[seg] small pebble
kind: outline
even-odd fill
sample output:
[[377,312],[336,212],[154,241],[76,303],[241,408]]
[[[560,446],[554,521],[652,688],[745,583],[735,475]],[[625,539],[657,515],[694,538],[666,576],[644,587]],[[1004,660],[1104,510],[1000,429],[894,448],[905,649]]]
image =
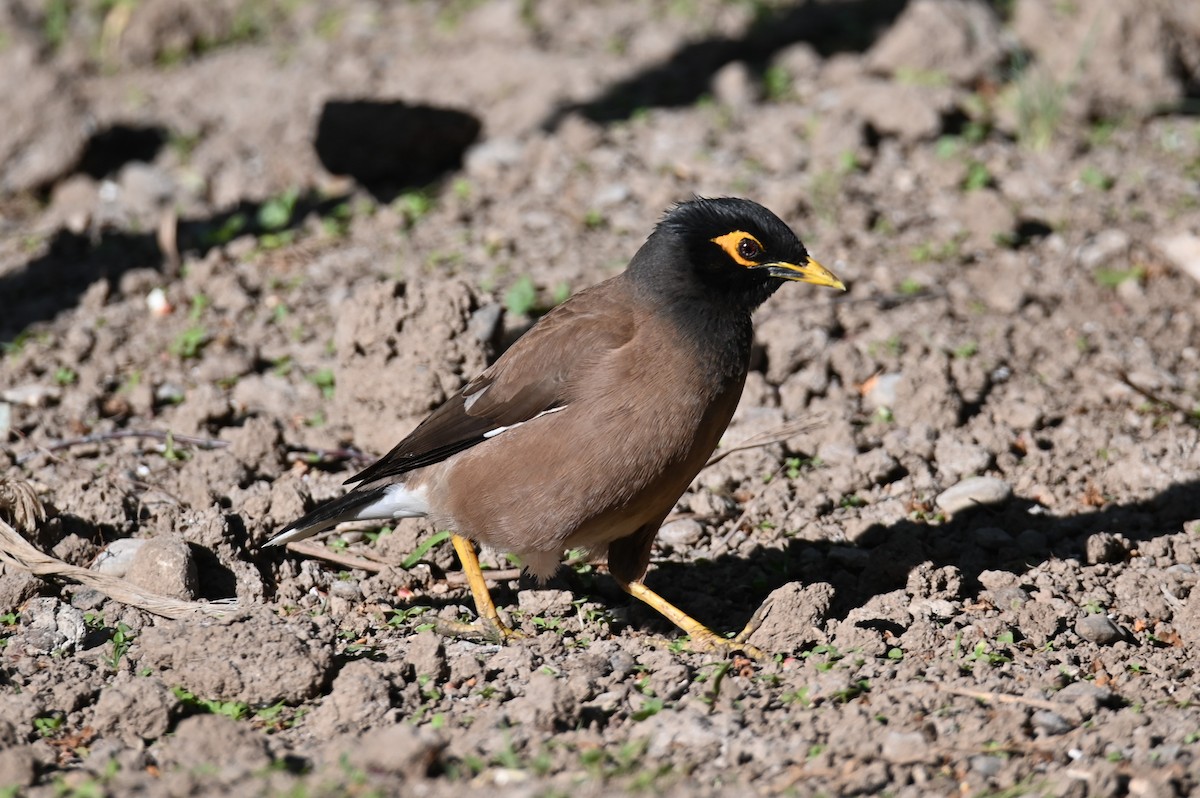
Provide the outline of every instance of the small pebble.
[[883,759],[894,764],[913,764],[930,760],[931,754],[931,748],[925,736],[919,732],[900,732],[894,731],[888,733],[884,739],[881,752]]
[[681,548],[694,545],[703,537],[704,529],[702,525],[693,519],[680,519],[666,524],[659,530],[658,537],[661,542],[674,547]]
[[1071,724],[1058,713],[1048,710],[1039,710],[1034,712],[1031,719],[1033,724],[1039,731],[1048,736],[1064,734],[1072,729]]
[[1086,561],[1090,564],[1097,564],[1122,562],[1127,559],[1128,551],[1127,543],[1119,536],[1106,532],[1100,532],[1091,535],[1087,538],[1085,546],[1086,554]]
[[962,481],[940,493],[935,500],[936,505],[946,513],[951,514],[980,505],[994,505],[1004,503],[1012,494],[1011,487],[1003,480],[993,477],[972,477]]
[[1115,642],[1123,638],[1122,630],[1109,618],[1105,615],[1099,614],[1090,614],[1080,618],[1076,625],[1076,632],[1084,639],[1100,645],[1107,645]]

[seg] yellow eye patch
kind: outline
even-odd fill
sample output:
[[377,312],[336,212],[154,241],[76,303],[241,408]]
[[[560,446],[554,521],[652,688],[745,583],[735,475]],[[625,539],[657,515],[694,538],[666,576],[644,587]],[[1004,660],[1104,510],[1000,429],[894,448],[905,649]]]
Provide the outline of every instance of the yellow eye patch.
[[760,264],[751,258],[760,258],[765,249],[755,236],[743,231],[734,231],[711,239],[711,241],[721,247],[734,262],[745,267],[754,267]]

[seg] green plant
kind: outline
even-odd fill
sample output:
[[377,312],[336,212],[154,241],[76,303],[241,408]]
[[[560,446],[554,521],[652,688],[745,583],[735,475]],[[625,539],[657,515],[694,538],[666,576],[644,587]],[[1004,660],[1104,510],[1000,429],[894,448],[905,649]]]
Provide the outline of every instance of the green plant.
[[323,397],[328,400],[333,398],[336,380],[334,373],[331,368],[323,368],[307,376],[308,380],[313,384],[319,388]]
[[444,530],[436,533],[425,540],[414,549],[401,563],[401,567],[405,569],[410,569],[416,565],[426,554],[431,549],[449,539],[452,533],[448,531]]
[[987,187],[993,184],[993,178],[986,165],[977,161],[972,161],[968,164],[967,173],[963,182],[963,189],[967,191],[979,190]]
[[118,622],[110,639],[111,647],[110,654],[102,661],[113,670],[118,670],[121,661],[127,653],[134,638],[131,634],[131,630],[124,622]]
[[62,729],[65,723],[65,718],[60,712],[48,715],[41,716],[34,718],[34,725],[35,729],[42,738],[50,738],[56,736]]
[[505,294],[504,300],[507,311],[512,314],[522,316],[529,315],[535,306],[537,295],[537,291],[532,279],[527,275],[522,275],[513,283]]
[[292,188],[277,196],[269,199],[260,206],[257,213],[257,223],[263,230],[272,232],[281,230],[289,225],[292,219],[299,196],[299,189]]
[[249,714],[249,706],[246,702],[232,701],[222,701],[214,699],[203,699],[181,686],[172,687],[172,692],[184,706],[201,712],[222,715],[235,720],[241,720]]
[[1107,191],[1112,188],[1115,183],[1115,178],[1101,171],[1096,167],[1089,165],[1084,168],[1080,175],[1080,180],[1086,185],[1094,189],[1102,191]]
[[776,65],[767,68],[763,74],[763,88],[766,99],[773,102],[777,102],[787,99],[792,91],[792,82],[791,77],[786,69]]
[[55,382],[61,386],[73,385],[78,379],[77,373],[72,369],[68,367],[59,367],[56,371],[54,377]]

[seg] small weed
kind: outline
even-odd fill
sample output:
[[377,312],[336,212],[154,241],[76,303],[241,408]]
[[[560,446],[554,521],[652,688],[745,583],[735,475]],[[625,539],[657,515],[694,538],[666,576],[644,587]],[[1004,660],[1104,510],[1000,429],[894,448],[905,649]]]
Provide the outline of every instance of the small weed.
[[172,687],[172,692],[184,706],[205,713],[222,715],[235,720],[241,720],[249,715],[249,706],[246,702],[230,701],[223,701],[212,699],[199,699],[195,694],[180,686]]
[[787,99],[792,94],[792,80],[786,69],[780,66],[770,66],[763,74],[763,88],[766,99],[772,102],[779,102]]
[[225,245],[242,233],[248,225],[248,220],[243,213],[234,213],[224,220],[219,227],[201,236],[201,243],[206,249]]
[[392,208],[403,218],[406,228],[411,228],[429,213],[434,207],[433,199],[427,191],[417,190],[401,194],[392,204]]
[[416,547],[401,563],[401,567],[406,570],[413,568],[427,553],[431,549],[447,540],[451,537],[451,532],[444,530],[436,533],[428,538]]
[[607,219],[601,211],[594,209],[590,209],[585,214],[583,218],[583,224],[586,229],[593,230],[598,229],[607,225]]
[[780,701],[785,705],[797,704],[804,708],[811,708],[813,703],[809,695],[810,689],[806,686],[790,691],[784,692],[780,697]]
[[507,312],[514,315],[527,316],[535,307],[537,295],[537,289],[529,275],[522,275],[512,285],[505,294],[504,301]]
[[199,357],[210,338],[209,333],[203,325],[192,324],[178,335],[174,341],[169,345],[169,352],[174,355],[183,359],[191,359]]
[[843,689],[836,691],[832,694],[833,698],[840,703],[845,704],[869,692],[871,688],[868,679],[860,679]]
[[276,232],[286,228],[292,220],[299,194],[299,189],[292,188],[277,196],[269,199],[260,206],[257,213],[257,223],[264,231]]
[[848,494],[842,498],[839,504],[840,507],[850,509],[860,508],[867,505],[867,500],[855,494]]
[[[903,296],[911,297],[921,293],[925,290],[925,286],[918,280],[912,277],[906,277],[901,283],[899,287],[899,293]],[[898,336],[895,336],[898,342]]]
[[170,462],[183,462],[191,458],[189,453],[176,447],[172,432],[168,431],[166,434],[163,446],[163,457]]
[[1145,277],[1146,269],[1140,265],[1136,265],[1129,269],[1121,269],[1099,268],[1093,273],[1093,278],[1097,285],[1107,288],[1115,288],[1123,283],[1131,280],[1142,281]]
[[983,163],[976,161],[972,161],[968,164],[967,173],[963,182],[962,188],[966,191],[973,191],[982,189],[990,186],[995,182],[988,168]]
[[68,367],[59,367],[54,374],[54,379],[57,384],[61,386],[67,386],[72,385],[78,381],[78,375],[74,370]]
[[1080,175],[1080,179],[1083,183],[1091,188],[1102,191],[1107,191],[1111,189],[1115,183],[1115,178],[1101,171],[1097,168],[1089,165],[1083,169]]
[[335,376],[333,370],[328,368],[323,368],[308,376],[308,380],[313,384],[319,388],[324,399],[329,400],[333,398],[335,386]]
[[134,638],[131,634],[131,628],[119,621],[110,639],[111,647],[110,654],[102,660],[110,669],[115,671],[119,669],[120,663],[128,651]]
[[41,716],[34,719],[34,725],[35,729],[42,738],[51,738],[56,736],[62,729],[65,723],[65,717],[60,714],[57,713],[49,715]]
[[955,348],[952,353],[957,359],[968,359],[975,356],[979,350],[979,346],[977,342],[973,341],[967,341]]
[[889,660],[898,661],[903,660],[904,656],[903,650],[898,647],[893,647],[888,650],[886,655]]

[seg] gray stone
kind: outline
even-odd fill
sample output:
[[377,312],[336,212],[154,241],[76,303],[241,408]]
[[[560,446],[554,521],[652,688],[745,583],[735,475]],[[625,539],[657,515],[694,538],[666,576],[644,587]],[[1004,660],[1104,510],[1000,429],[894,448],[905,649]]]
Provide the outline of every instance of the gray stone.
[[934,450],[938,471],[945,479],[958,479],[976,474],[988,468],[991,462],[991,454],[983,447],[976,444],[967,442],[955,436],[944,435],[936,442]]
[[407,659],[418,676],[429,676],[436,682],[445,679],[447,672],[446,655],[441,635],[427,629],[415,635],[410,642]]
[[1090,614],[1082,617],[1076,622],[1076,632],[1084,639],[1099,645],[1106,645],[1116,642],[1124,637],[1122,630],[1106,615],[1100,614]]
[[886,373],[878,376],[870,386],[870,390],[863,396],[863,402],[865,409],[873,411],[882,408],[892,409],[895,405],[897,394],[897,388],[903,375],[899,373]]
[[744,62],[734,61],[724,66],[718,70],[712,79],[712,89],[714,98],[721,104],[735,108],[745,107],[753,103],[756,97],[756,90],[748,68]]
[[121,538],[111,542],[99,553],[91,565],[91,570],[115,577],[122,578],[127,574],[137,553],[147,541],[146,539],[132,538]]
[[882,744],[882,758],[889,762],[903,765],[934,761],[936,757],[925,735],[919,732],[907,732],[891,731],[885,737]]
[[182,539],[174,536],[159,536],[148,540],[135,551],[126,575],[128,581],[156,594],[191,601],[198,596],[198,578],[196,564],[190,548]]
[[1011,497],[1012,491],[1007,482],[995,477],[973,477],[964,480],[940,493],[935,500],[936,505],[946,513],[953,514],[973,507],[1002,504]]
[[19,745],[0,750],[0,784],[7,788],[27,787],[32,785],[36,775],[36,768],[37,760],[34,754],[33,745]]
[[68,652],[74,650],[86,633],[83,613],[55,598],[47,597],[30,599],[21,613],[22,627],[13,640],[31,654],[45,654],[58,650]]
[[694,519],[684,518],[666,524],[658,531],[658,538],[661,543],[678,548],[684,548],[694,545],[700,541],[704,534],[704,527]]
[[869,68],[893,74],[903,79],[907,73],[915,79],[936,80],[942,77],[960,84],[972,84],[995,70],[1004,56],[1000,21],[988,4],[966,0],[917,0],[910,4],[872,47],[866,57]]
[[1129,548],[1129,543],[1121,536],[1106,532],[1100,532],[1088,536],[1085,546],[1087,564],[1101,564],[1123,562],[1128,558]]
[[1190,232],[1183,232],[1177,234],[1159,237],[1155,239],[1154,243],[1171,264],[1196,281],[1200,283],[1200,236]]
[[1043,734],[1049,736],[1061,735],[1069,731],[1074,727],[1067,720],[1057,713],[1050,710],[1038,710],[1033,713],[1031,720],[1034,727]]
[[91,722],[95,729],[102,734],[116,734],[131,742],[139,740],[155,740],[164,735],[170,727],[171,715],[179,701],[159,679],[140,677],[134,677],[127,681],[114,684],[101,691]]

